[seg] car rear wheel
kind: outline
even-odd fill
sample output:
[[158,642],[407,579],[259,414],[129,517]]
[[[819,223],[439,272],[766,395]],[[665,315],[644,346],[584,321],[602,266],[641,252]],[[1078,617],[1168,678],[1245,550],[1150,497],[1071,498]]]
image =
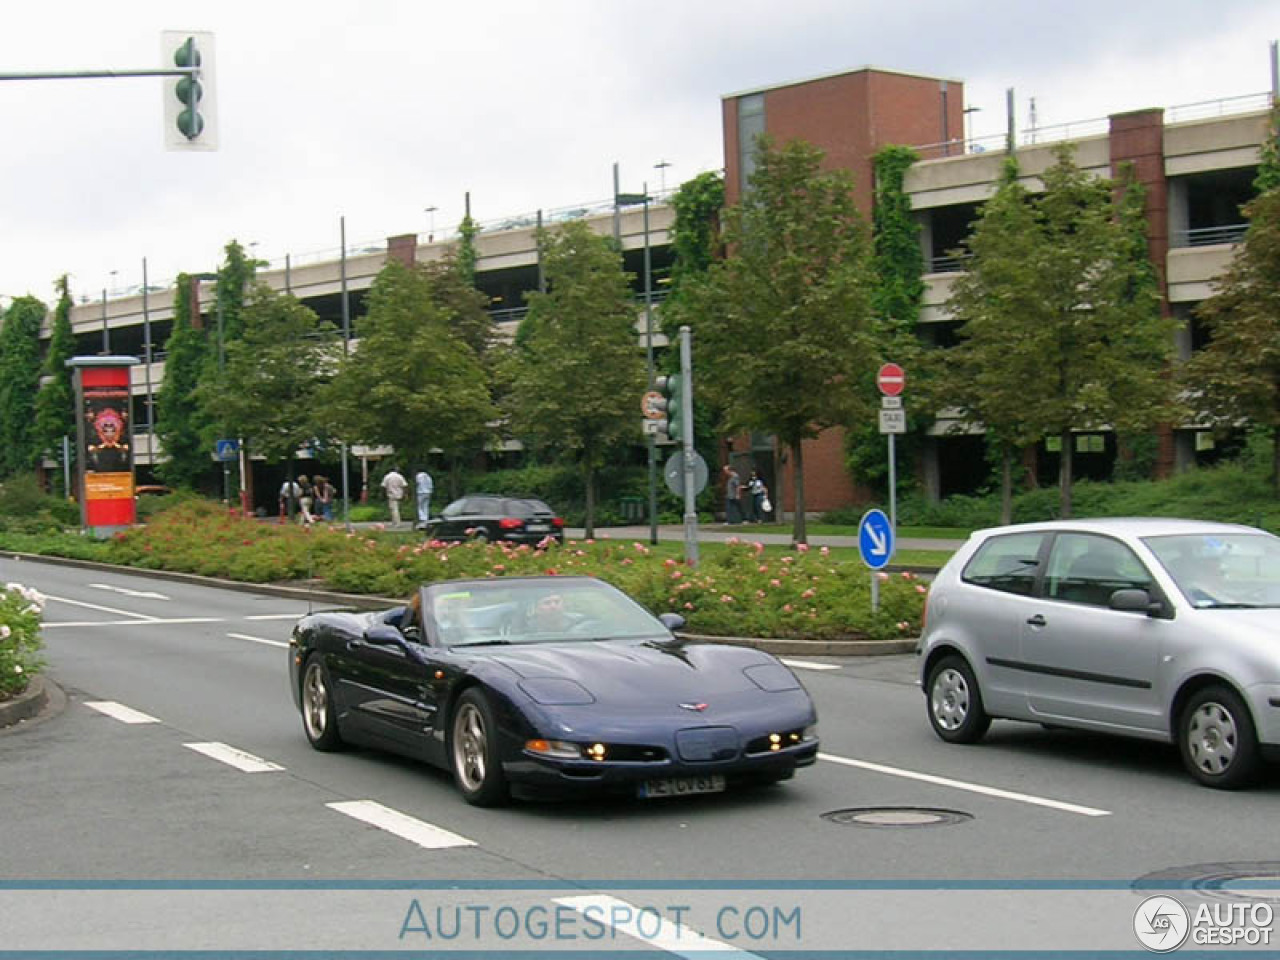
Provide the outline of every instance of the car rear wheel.
[[497,727],[491,706],[485,694],[477,688],[470,688],[461,695],[451,723],[450,749],[453,775],[457,788],[468,803],[478,806],[497,806],[509,800],[509,791],[498,754]]
[[1195,693],[1183,709],[1179,723],[1179,746],[1185,767],[1195,779],[1204,785],[1221,789],[1236,789],[1247,785],[1254,780],[1259,770],[1260,756],[1255,729],[1249,710],[1235,691],[1225,686],[1214,684]]
[[991,719],[985,711],[979,687],[968,663],[960,656],[950,655],[941,659],[930,671],[927,686],[929,720],[936,734],[945,741],[952,743],[972,743],[981,739],[990,726]]
[[327,752],[340,748],[342,744],[332,697],[328,673],[320,654],[312,654],[306,662],[302,681],[301,696],[301,708],[304,730],[311,745],[317,750]]

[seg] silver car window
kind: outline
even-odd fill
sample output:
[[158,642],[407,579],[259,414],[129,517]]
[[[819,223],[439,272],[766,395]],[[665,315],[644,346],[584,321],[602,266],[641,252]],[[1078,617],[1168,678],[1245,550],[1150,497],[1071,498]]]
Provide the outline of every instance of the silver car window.
[[1214,532],[1147,537],[1144,541],[1175,581],[1179,589],[1193,605],[1202,608],[1252,607],[1271,607],[1280,605],[1280,539],[1264,534],[1218,533]]
[[965,566],[961,577],[966,582],[1004,592],[1028,596],[1033,594],[1040,552],[1047,534],[1042,532],[1025,532],[991,537],[982,544]]
[[1108,537],[1081,533],[1062,533],[1057,536],[1050,554],[1046,572],[1046,592],[1049,597],[1065,601],[1100,606],[1109,606],[1111,596],[1116,590],[1137,588],[1151,590],[1152,576],[1133,551],[1123,543]]

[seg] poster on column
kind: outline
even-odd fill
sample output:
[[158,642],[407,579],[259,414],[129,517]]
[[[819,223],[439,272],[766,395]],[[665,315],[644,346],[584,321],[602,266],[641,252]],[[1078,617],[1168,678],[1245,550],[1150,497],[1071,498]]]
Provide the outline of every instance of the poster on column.
[[82,397],[84,486],[86,518],[89,527],[131,525],[135,518],[133,459],[130,425],[130,372],[127,366],[115,367],[87,367],[82,370]]

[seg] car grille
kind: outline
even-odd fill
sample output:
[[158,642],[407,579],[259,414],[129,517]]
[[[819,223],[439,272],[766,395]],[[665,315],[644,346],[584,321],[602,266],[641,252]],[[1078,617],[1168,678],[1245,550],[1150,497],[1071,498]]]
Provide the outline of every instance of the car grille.
[[676,732],[676,744],[681,760],[693,762],[723,761],[735,759],[738,755],[740,748],[740,741],[737,731],[731,727],[699,727],[680,730]]

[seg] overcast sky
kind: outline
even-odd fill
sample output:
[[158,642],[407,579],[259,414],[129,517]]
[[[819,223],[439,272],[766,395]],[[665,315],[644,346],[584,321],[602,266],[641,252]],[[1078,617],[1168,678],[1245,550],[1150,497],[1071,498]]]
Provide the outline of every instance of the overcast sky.
[[700,172],[722,167],[720,99],[723,94],[869,66],[963,80],[975,137],[1003,131],[1006,87],[1016,89],[1018,126],[1027,126],[1032,97],[1039,126],[1262,92],[1271,87],[1269,43],[1280,36],[1280,4],[1273,0],[968,0],[787,0],[652,0],[644,4],[602,0],[361,0],[217,0],[48,1],[9,4],[0,41],[0,72],[157,68],[163,29],[206,30],[215,33],[220,150],[208,154],[164,150],[160,78],[0,82],[1,295],[33,294],[51,302],[55,277],[68,272],[77,298],[140,284],[144,256],[152,283],[167,283],[180,271],[215,270],[231,238],[271,261],[338,249],[340,217],[345,217],[349,247],[403,233],[452,230],[470,190],[473,215],[482,222],[607,199],[612,189],[612,163],[620,163],[624,191],[674,186]]

